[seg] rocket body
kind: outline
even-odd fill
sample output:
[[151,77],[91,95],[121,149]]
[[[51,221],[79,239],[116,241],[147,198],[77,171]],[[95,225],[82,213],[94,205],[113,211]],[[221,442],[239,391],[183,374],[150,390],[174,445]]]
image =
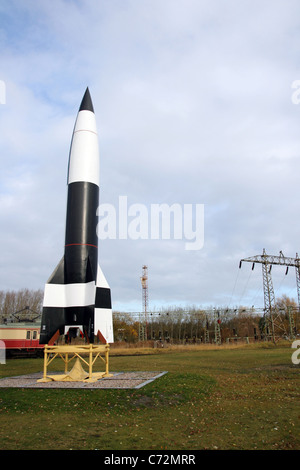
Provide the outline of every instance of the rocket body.
[[64,255],[45,285],[40,340],[40,344],[46,344],[57,334],[68,334],[78,331],[90,342],[94,342],[94,336],[98,336],[103,342],[113,342],[112,314],[110,289],[98,263],[97,210],[99,203],[99,154],[97,130],[95,116],[89,90],[87,89],[83,98],[77,117],[73,133],[69,157],[68,178],[68,188],[66,222]]

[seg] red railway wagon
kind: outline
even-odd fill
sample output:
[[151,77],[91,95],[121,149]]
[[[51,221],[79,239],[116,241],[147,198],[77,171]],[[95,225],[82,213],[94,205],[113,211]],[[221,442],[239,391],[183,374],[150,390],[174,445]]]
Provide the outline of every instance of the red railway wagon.
[[39,344],[40,330],[40,323],[35,323],[29,322],[27,323],[20,322],[16,323],[0,324],[0,339],[5,343],[5,347],[7,355],[7,357],[12,356],[18,353],[38,354],[42,354],[44,346]]

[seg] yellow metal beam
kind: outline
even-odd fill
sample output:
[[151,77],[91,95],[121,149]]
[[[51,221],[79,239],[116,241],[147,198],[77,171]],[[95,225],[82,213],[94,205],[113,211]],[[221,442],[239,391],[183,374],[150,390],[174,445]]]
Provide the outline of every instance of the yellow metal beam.
[[[38,380],[38,382],[61,381],[74,381],[95,382],[101,378],[110,376],[113,374],[109,374],[109,344],[102,345],[87,344],[89,345],[59,345],[55,346],[51,345],[45,345],[44,350],[44,359],[43,378]],[[65,366],[63,375],[48,375],[48,366],[56,357],[60,357],[63,361]],[[93,367],[98,357],[105,363],[105,372],[93,372]],[[69,364],[75,357],[77,358],[76,362],[72,370],[68,372]],[[81,362],[85,363],[88,367],[88,372],[85,372],[81,366]],[[88,360],[84,359],[88,356]]]

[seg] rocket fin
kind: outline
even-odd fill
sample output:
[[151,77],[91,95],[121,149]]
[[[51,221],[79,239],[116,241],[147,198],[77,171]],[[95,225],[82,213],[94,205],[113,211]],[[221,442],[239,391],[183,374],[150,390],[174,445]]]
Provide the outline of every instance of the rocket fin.
[[98,267],[96,287],[95,310],[94,319],[95,325],[94,329],[95,333],[99,337],[101,341],[105,340],[108,344],[114,342],[113,331],[112,311],[111,298],[111,293],[110,288],[104,275],[99,265]]
[[86,273],[86,282],[88,282],[95,281],[95,276],[90,257],[89,256],[87,260]]
[[49,345],[53,345],[60,335],[60,330],[58,329],[54,334],[50,340],[48,342]]
[[42,318],[41,323],[40,338],[39,343],[42,344],[53,343],[57,339],[58,335],[62,333],[65,320],[65,308],[56,308],[48,304],[47,297],[49,297],[49,289],[53,290],[54,285],[58,285],[60,289],[65,282],[65,257],[63,256],[46,283],[44,295]]
[[94,331],[93,325],[95,296],[96,286],[90,259],[87,257],[86,268],[86,282],[82,283],[67,283],[68,277],[66,259],[64,255],[46,283],[44,291],[43,308],[40,337],[40,344],[46,344],[52,341],[53,336],[58,330],[60,335],[65,334],[65,325],[81,326],[91,341],[93,341]]
[[105,338],[100,331],[101,330],[98,330],[97,335],[97,336],[99,340],[102,344],[106,344],[107,342]]
[[65,282],[65,256],[63,256],[53,272],[47,282],[47,284],[64,284]]

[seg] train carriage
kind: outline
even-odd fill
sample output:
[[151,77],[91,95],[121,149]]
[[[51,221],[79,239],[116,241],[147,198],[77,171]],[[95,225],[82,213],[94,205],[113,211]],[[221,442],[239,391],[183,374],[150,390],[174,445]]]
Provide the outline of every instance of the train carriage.
[[17,323],[9,323],[0,325],[0,340],[4,342],[7,355],[7,357],[12,356],[18,353],[24,353],[33,354],[42,353],[44,346],[39,344],[40,332],[40,323],[26,322],[19,322]]

